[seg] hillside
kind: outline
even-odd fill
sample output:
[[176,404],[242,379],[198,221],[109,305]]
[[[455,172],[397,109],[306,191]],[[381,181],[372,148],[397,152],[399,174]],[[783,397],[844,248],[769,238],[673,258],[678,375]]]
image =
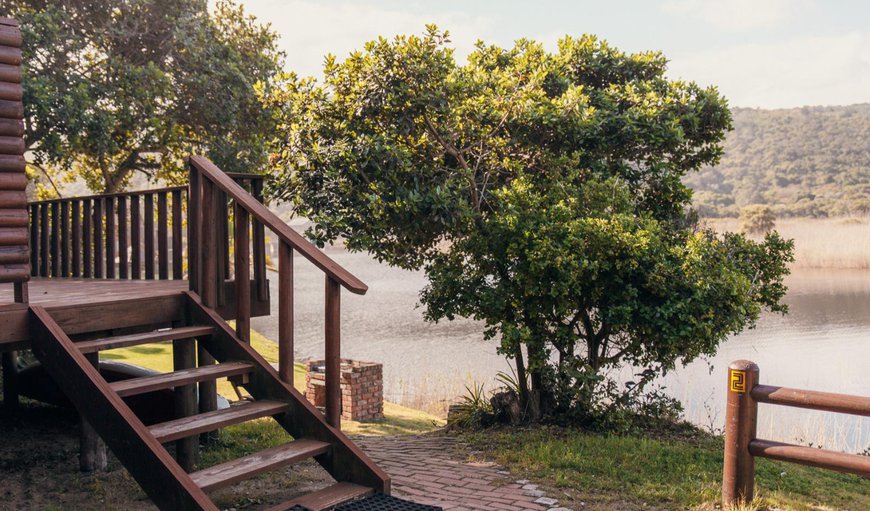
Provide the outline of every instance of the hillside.
[[703,217],[737,216],[741,207],[750,204],[766,204],[772,207],[778,216],[827,216],[870,213],[870,103],[838,107],[811,107],[779,110],[733,109],[734,131],[729,134],[725,143],[725,154],[719,166],[705,169],[686,178],[686,184],[695,190],[695,204]]

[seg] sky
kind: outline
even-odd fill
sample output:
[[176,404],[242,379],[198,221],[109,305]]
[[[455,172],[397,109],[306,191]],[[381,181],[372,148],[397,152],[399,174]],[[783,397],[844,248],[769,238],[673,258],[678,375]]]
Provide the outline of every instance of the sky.
[[320,76],[324,55],[331,53],[341,58],[379,36],[391,37],[398,34],[421,34],[428,22],[450,31],[458,59],[464,60],[477,39],[509,48],[519,38],[536,39],[554,51],[559,37],[592,33],[627,52],[661,50],[670,60],[668,77],[717,86],[734,107],[786,108],[813,105],[840,105],[870,102],[870,0],[576,0],[572,1],[408,0],[239,0],[253,16],[270,24],[280,36],[280,45],[287,54],[285,67],[302,75]]

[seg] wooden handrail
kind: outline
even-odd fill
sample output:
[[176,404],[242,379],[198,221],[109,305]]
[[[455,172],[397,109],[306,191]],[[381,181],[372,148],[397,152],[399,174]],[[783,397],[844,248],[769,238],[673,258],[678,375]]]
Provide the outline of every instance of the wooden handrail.
[[186,186],[176,186],[142,190],[110,193],[71,197],[67,197],[51,199],[46,199],[38,201],[30,201],[28,205],[35,205],[57,203],[78,201],[111,198],[139,196],[147,194],[153,194],[168,193],[180,191],[186,191],[188,187]]
[[823,411],[870,417],[870,397],[866,397],[790,388],[767,385],[756,385],[751,392],[751,397],[757,402]]
[[229,176],[203,156],[195,155],[190,157],[190,163],[233,200],[240,204],[253,217],[261,222],[284,242],[288,244],[316,266],[327,275],[336,281],[349,291],[361,295],[366,293],[368,288],[364,283],[321,251],[313,244],[283,222],[279,217],[248,193]]

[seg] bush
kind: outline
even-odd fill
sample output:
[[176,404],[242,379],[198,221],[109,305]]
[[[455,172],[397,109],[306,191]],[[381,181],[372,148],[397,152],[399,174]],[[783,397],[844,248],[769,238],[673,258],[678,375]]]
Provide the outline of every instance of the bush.
[[740,210],[740,228],[743,233],[756,235],[768,233],[775,228],[775,216],[770,207],[757,204],[746,206]]

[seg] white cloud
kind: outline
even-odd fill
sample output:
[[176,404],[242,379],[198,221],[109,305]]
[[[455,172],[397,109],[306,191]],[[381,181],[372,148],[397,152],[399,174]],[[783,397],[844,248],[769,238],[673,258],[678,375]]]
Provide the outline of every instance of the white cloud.
[[669,76],[692,80],[705,84],[716,84],[733,106],[779,108],[809,105],[825,105],[870,102],[870,33],[848,33],[835,36],[802,38],[767,44],[748,44],[680,56],[672,55]]
[[775,26],[790,21],[805,13],[812,4],[812,0],[667,0],[661,5],[661,9],[668,14],[676,15],[704,22],[722,30],[733,31],[744,31]]
[[437,12],[425,15],[406,10],[384,8],[352,2],[324,3],[309,0],[248,0],[243,3],[248,11],[264,22],[271,22],[273,29],[281,35],[280,45],[287,53],[287,68],[303,75],[320,76],[324,57],[329,52],[343,59],[349,52],[362,48],[365,42],[380,36],[391,37],[398,34],[422,34],[427,23],[436,23],[439,27],[450,31],[452,43],[457,51],[457,58],[463,58],[472,50],[474,42],[480,38],[487,39],[493,26],[491,19],[455,12]]

